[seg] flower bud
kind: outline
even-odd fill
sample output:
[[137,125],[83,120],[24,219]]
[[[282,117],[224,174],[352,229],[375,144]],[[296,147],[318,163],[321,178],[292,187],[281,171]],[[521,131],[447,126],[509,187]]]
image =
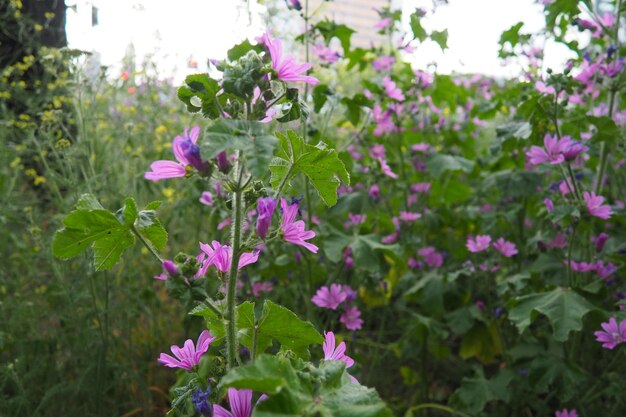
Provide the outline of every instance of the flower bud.
[[229,171],[231,167],[226,151],[220,151],[216,156],[216,164],[221,173],[227,174]]
[[271,224],[273,213],[277,204],[276,200],[270,197],[262,197],[258,199],[257,206],[257,211],[258,215],[256,227],[256,232],[258,236],[262,239],[266,237]]
[[170,276],[176,275],[180,272],[177,266],[173,261],[169,260],[165,260],[161,263],[163,268]]

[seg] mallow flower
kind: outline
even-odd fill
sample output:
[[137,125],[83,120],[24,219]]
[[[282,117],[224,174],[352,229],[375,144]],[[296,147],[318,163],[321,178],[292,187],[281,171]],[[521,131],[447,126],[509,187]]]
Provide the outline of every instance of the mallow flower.
[[603,219],[609,219],[612,215],[612,211],[610,206],[603,204],[605,198],[601,196],[597,196],[594,192],[584,192],[583,197],[587,208],[590,215]]
[[276,199],[269,197],[260,197],[257,202],[257,211],[258,215],[257,219],[256,230],[257,235],[262,239],[266,237],[271,224],[272,217],[277,204]]
[[620,344],[626,342],[626,320],[622,321],[618,324],[615,318],[611,317],[609,321],[601,324],[603,330],[594,332],[597,341],[603,343],[602,347],[612,350],[613,349]]
[[491,241],[491,236],[487,235],[477,235],[474,239],[471,235],[467,239],[466,246],[470,252],[476,253],[481,252],[489,248]]
[[[333,332],[324,332],[325,340],[323,344],[324,360],[333,360],[346,362],[345,363],[346,370],[354,365],[354,360],[350,357],[345,354],[346,348],[345,342],[341,342],[338,346],[336,343],[335,336]],[[351,375],[349,375],[353,382],[358,383],[357,379]]]
[[199,137],[200,130],[200,126],[194,126],[189,132],[186,127],[182,136],[176,136],[172,144],[172,150],[175,157],[178,162],[167,160],[162,160],[154,161],[151,165],[151,171],[145,173],[144,176],[147,180],[156,181],[163,179],[182,177],[187,175],[192,167],[201,172],[205,172],[209,166],[207,162],[202,160],[200,156],[200,150],[196,143]]
[[[211,245],[200,242],[200,247],[202,252],[198,257],[198,261],[202,265],[197,272],[195,276],[197,278],[205,275],[210,265],[214,265],[218,271],[225,273],[229,271],[232,258],[232,248],[228,245],[223,245],[217,241],[212,241]],[[241,254],[238,263],[238,269],[240,269],[247,265],[257,262],[259,255],[259,251],[251,252],[245,252]]]
[[344,311],[340,317],[340,322],[345,325],[346,328],[350,330],[358,330],[362,328],[363,320],[359,317],[361,317],[361,313],[359,309],[355,306],[350,305],[346,307]]
[[[248,389],[242,389],[228,388],[228,400],[231,411],[230,411],[219,405],[214,405],[214,410],[213,417],[250,417],[252,410],[252,390]],[[264,393],[258,400],[256,404],[268,398]]]
[[292,55],[284,56],[281,40],[273,38],[266,33],[263,37],[264,42],[270,54],[272,64],[272,68],[275,72],[278,79],[287,82],[303,82],[312,85],[318,84],[319,80],[315,77],[304,75],[312,66],[310,63],[300,64],[295,64],[295,59]]
[[341,303],[347,299],[348,293],[344,291],[342,286],[339,284],[332,284],[329,288],[325,286],[321,286],[311,300],[312,302],[319,307],[326,308],[333,310],[336,310]]
[[507,241],[501,236],[497,241],[493,243],[493,247],[501,253],[505,257],[511,257],[518,253],[518,251],[515,244],[511,242]]
[[316,235],[312,230],[305,230],[305,223],[301,220],[295,220],[295,218],[298,213],[298,204],[296,203],[290,205],[284,198],[281,198],[281,206],[283,213],[283,217],[281,223],[281,229],[284,240],[291,243],[304,247],[313,253],[317,253],[318,247],[306,241],[312,238]]
[[565,157],[563,153],[571,144],[571,139],[568,135],[563,137],[559,140],[556,136],[546,134],[544,138],[544,147],[532,146],[530,150],[526,154],[529,159],[529,162],[533,165],[537,165],[547,163],[554,165],[559,164],[565,161]]
[[180,368],[188,371],[192,371],[194,367],[199,364],[201,356],[208,350],[210,343],[217,338],[213,337],[208,330],[204,330],[200,335],[195,346],[194,345],[193,340],[189,339],[186,340],[182,348],[176,345],[171,345],[171,350],[175,357],[165,353],[161,353],[158,362],[170,368]]

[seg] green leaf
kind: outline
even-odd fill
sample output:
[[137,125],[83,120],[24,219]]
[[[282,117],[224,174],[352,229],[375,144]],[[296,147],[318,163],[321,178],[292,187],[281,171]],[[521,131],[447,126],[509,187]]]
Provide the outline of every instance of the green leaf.
[[617,141],[621,136],[620,130],[617,126],[612,118],[605,116],[601,117],[597,117],[587,116],[588,121],[595,126],[597,130],[592,139],[592,140],[600,142],[607,142],[611,143]]
[[98,209],[96,210],[77,210],[70,213],[63,221],[65,227],[56,232],[52,244],[53,253],[57,258],[66,259],[76,256],[97,240],[111,235],[115,235],[127,229],[113,214],[105,210]]
[[314,110],[317,114],[321,110],[323,106],[326,102],[328,98],[332,93],[329,87],[325,84],[318,84],[313,90],[312,94],[314,106]]
[[118,261],[124,250],[133,245],[135,241],[134,228],[151,242],[157,249],[162,249],[167,241],[167,234],[157,219],[153,210],[146,210],[138,211],[135,201],[131,198],[125,199],[125,206],[117,212],[119,217],[104,209],[93,196],[83,195],[77,203],[78,209],[68,214],[63,221],[64,227],[56,232],[52,244],[53,255],[62,259],[68,259],[76,256],[90,246],[93,248],[95,269],[99,271],[112,268]]
[[342,98],[341,103],[346,105],[346,118],[355,126],[357,126],[360,120],[363,106],[371,107],[371,101],[364,96],[364,95],[360,93],[351,98],[347,97]]
[[472,357],[476,357],[484,364],[488,364],[492,363],[498,355],[502,353],[502,346],[496,325],[492,324],[488,326],[482,323],[477,322],[468,333],[464,335],[460,346],[459,355],[462,359],[466,360]]
[[421,11],[417,10],[412,14],[410,16],[410,26],[413,33],[414,37],[422,42],[426,39],[427,33],[421,24]]
[[[295,313],[284,307],[274,303],[270,300],[266,300],[263,307],[263,311],[258,323],[257,338],[257,348],[259,352],[263,352],[272,345],[272,340],[277,340],[281,345],[282,350],[290,350],[300,357],[304,358],[308,357],[308,346],[312,344],[322,344],[324,340],[311,323],[300,319]],[[241,343],[248,348],[252,348],[252,327],[250,333],[241,338]]]
[[473,169],[475,164],[473,161],[457,156],[441,154],[434,154],[426,163],[427,169],[435,178],[439,178],[445,171],[456,171],[460,170],[466,172],[471,172]]
[[351,35],[356,32],[347,26],[343,24],[338,24],[331,20],[327,19],[323,21],[316,24],[313,28],[318,30],[323,37],[327,45],[334,36],[340,41],[345,55],[350,51],[350,41]]
[[447,42],[448,38],[448,30],[446,29],[442,31],[433,31],[430,36],[432,40],[438,44],[442,50],[443,51],[448,48]]
[[221,387],[245,388],[268,394],[269,398],[255,407],[254,417],[315,417],[319,416],[338,417],[392,417],[391,412],[380,399],[375,391],[351,381],[345,370],[345,363],[341,361],[323,361],[318,368],[300,361],[278,356],[261,355],[253,364],[235,368],[223,377],[220,383]]
[[123,219],[125,225],[129,226],[133,224],[137,218],[138,214],[138,209],[135,200],[130,197],[125,200],[125,204],[122,211]]
[[483,187],[487,189],[498,188],[506,197],[530,197],[536,195],[537,191],[537,187],[541,184],[545,177],[543,173],[531,171],[520,171],[505,170],[498,172],[489,174],[483,183]]
[[76,209],[81,210],[93,210],[100,209],[104,210],[104,208],[99,202],[96,197],[90,194],[83,194],[79,199],[76,204]]
[[277,133],[279,144],[276,155],[272,160],[269,167],[271,172],[271,183],[275,190],[284,180],[288,185],[292,178],[299,173],[306,175],[326,205],[331,206],[337,202],[337,189],[341,183],[350,184],[350,177],[343,163],[338,156],[335,150],[326,148],[326,145],[322,142],[315,146],[309,145],[293,131],[289,130],[285,134]]
[[227,56],[230,61],[235,61],[244,56],[250,51],[255,51],[260,54],[263,50],[263,47],[260,45],[252,45],[247,39],[242,42],[234,46],[227,51]]
[[501,370],[494,378],[487,380],[483,375],[473,378],[464,378],[460,387],[454,394],[453,400],[459,400],[465,406],[468,413],[475,414],[483,410],[485,406],[488,402],[497,400],[502,401],[508,401],[510,394],[508,386],[514,378],[515,374],[509,370]]
[[[206,73],[204,74],[193,74],[186,77],[185,84],[178,89],[177,95],[180,100],[186,105],[189,112],[195,113],[201,110],[204,116],[214,119],[222,114],[216,99],[216,95],[220,88],[219,84]],[[193,100],[195,96],[196,101]]]
[[539,314],[546,315],[552,326],[555,340],[562,342],[568,341],[570,331],[580,331],[583,325],[582,320],[586,314],[595,309],[595,306],[574,291],[563,288],[557,288],[549,292],[532,294],[525,296],[516,299],[516,305],[509,311],[509,318],[517,327],[520,333],[524,332],[536,318]]
[[207,129],[202,142],[201,147],[205,156],[209,158],[215,157],[219,152],[226,150],[241,150],[247,167],[254,176],[259,177],[264,177],[267,173],[267,169],[273,154],[278,139],[267,131],[267,127],[261,123],[254,121],[220,119]]
[[[205,319],[207,326],[213,336],[217,338],[216,342],[222,341],[226,334],[226,329],[224,320],[220,317],[210,308],[206,304],[202,303],[189,312],[189,314],[202,317]],[[237,319],[238,337],[241,341],[246,336],[250,341],[251,331],[253,328],[255,320],[254,311],[254,303],[247,301],[237,306]]]
[[93,245],[94,259],[94,263],[96,271],[110,269],[119,261],[120,257],[124,250],[133,245],[135,241],[135,237],[131,231],[127,229],[123,229],[113,233],[108,234],[106,237],[96,240]]

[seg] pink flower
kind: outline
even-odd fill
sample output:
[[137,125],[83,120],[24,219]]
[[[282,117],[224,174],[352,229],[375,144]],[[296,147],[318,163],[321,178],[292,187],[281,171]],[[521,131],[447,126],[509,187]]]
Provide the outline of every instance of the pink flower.
[[360,215],[362,214],[355,214],[349,213],[348,216],[349,220],[355,225],[357,225],[365,223],[367,216],[366,214]]
[[545,200],[544,198],[544,203],[546,207],[547,212],[551,214],[554,209],[554,205],[551,199],[546,198]]
[[272,291],[273,290],[273,286],[271,282],[257,282],[252,284],[252,292],[255,297],[260,297],[262,292],[268,293]]
[[401,211],[399,217],[400,220],[404,222],[412,222],[422,217],[421,213],[416,213],[404,211]]
[[[214,405],[213,416],[216,417],[250,417],[252,410],[252,395],[253,391],[249,389],[242,389],[228,388],[228,400],[231,410],[231,411],[226,410],[225,408],[219,405]],[[264,393],[257,401],[256,405],[268,398],[267,397]]]
[[311,85],[315,85],[320,81],[316,78],[311,76],[303,75],[313,66],[308,63],[298,65],[295,63],[295,59],[292,55],[283,56],[282,45],[281,41],[276,38],[272,39],[269,35],[265,34],[265,44],[269,51],[271,58],[273,71],[275,71],[278,79],[287,82],[304,82]]
[[398,178],[398,175],[393,172],[387,162],[385,158],[378,158],[378,160],[381,166],[381,169],[383,173],[391,178],[396,179]]
[[372,64],[373,68],[377,71],[381,71],[385,70],[388,71],[392,69],[393,65],[396,61],[396,59],[392,56],[383,56],[373,61]]
[[470,235],[467,239],[466,246],[470,252],[476,253],[481,252],[489,248],[491,241],[491,237],[488,235],[477,235],[475,239]]
[[322,44],[317,44],[312,47],[313,53],[317,56],[320,61],[331,64],[337,62],[340,56],[338,52]]
[[341,342],[337,347],[335,337],[333,332],[324,332],[325,340],[323,344],[324,360],[333,360],[342,361],[346,363],[346,368],[350,368],[354,364],[354,360],[345,354],[346,348],[345,342]]
[[387,244],[392,244],[397,241],[397,240],[399,236],[399,232],[397,231],[393,233],[382,238],[381,241],[382,243]]
[[172,353],[177,357],[175,358],[165,353],[161,353],[158,362],[170,368],[181,368],[191,372],[198,364],[202,355],[208,350],[210,343],[216,339],[216,337],[212,337],[208,330],[204,330],[200,335],[195,346],[191,339],[186,340],[182,348],[176,345],[172,345],[171,348]]
[[601,196],[597,196],[594,192],[584,192],[583,197],[590,215],[603,219],[609,219],[612,215],[612,211],[609,205],[603,205],[605,198]]
[[390,79],[390,77],[383,77],[383,85],[385,89],[385,92],[388,97],[398,101],[402,101],[406,99],[402,92],[397,86],[395,82]]
[[603,343],[602,347],[612,350],[621,343],[626,342],[626,320],[620,321],[619,326],[615,318],[610,318],[609,322],[601,323],[603,331],[598,331],[594,332],[597,341]]
[[[573,271],[580,272],[586,272],[593,271],[596,269],[596,265],[593,263],[581,262],[577,262],[572,260],[570,263],[570,267]],[[567,259],[563,262],[567,265]]]
[[205,204],[203,205],[211,206],[213,203],[213,197],[211,192],[207,191],[206,191],[202,193],[200,199],[199,198],[200,203]]
[[497,241],[493,243],[493,247],[501,253],[505,257],[511,257],[518,253],[516,246],[513,242],[505,241],[501,236]]
[[574,409],[573,409],[569,411],[566,409],[561,410],[563,411],[556,411],[555,413],[555,417],[578,417],[577,411]]
[[333,310],[336,310],[341,303],[347,299],[348,293],[344,291],[340,284],[332,284],[329,290],[329,288],[325,286],[322,286],[311,299],[313,303],[319,307],[326,308]]
[[418,193],[425,193],[429,192],[431,188],[431,184],[428,182],[424,182],[422,183],[416,183],[411,185],[410,187],[411,191]]
[[361,329],[363,322],[364,321],[360,318],[361,314],[360,310],[354,306],[347,306],[343,313],[340,317],[340,322],[344,324],[348,330],[357,330]]
[[[212,241],[212,246],[204,243],[200,242],[200,247],[202,251],[198,258],[198,260],[202,265],[195,276],[197,278],[205,275],[210,265],[214,265],[218,271],[225,273],[229,271],[232,258],[232,248],[227,245],[223,245],[217,241]],[[259,255],[259,251],[255,251],[251,253],[247,252],[241,253],[238,263],[238,269],[240,269],[247,265],[257,262]]]
[[374,132],[375,137],[379,137],[386,133],[391,133],[397,130],[392,118],[390,111],[383,111],[381,107],[377,103],[372,110],[373,121],[376,125]]
[[381,19],[381,20],[374,24],[374,28],[378,29],[379,30],[383,30],[391,25],[392,25],[393,21],[392,18],[388,17]]
[[443,265],[444,258],[442,253],[437,251],[434,247],[428,246],[418,250],[418,255],[424,258],[424,262],[431,268],[435,268],[440,267]]
[[296,203],[289,205],[285,199],[281,197],[281,205],[283,213],[283,216],[281,224],[281,230],[285,241],[304,247],[313,253],[317,253],[318,247],[306,241],[316,236],[315,232],[305,230],[305,223],[301,220],[295,221],[295,218],[298,212],[298,204]]
[[530,150],[526,154],[529,159],[529,162],[534,165],[538,165],[544,163],[549,163],[553,165],[561,163],[565,161],[564,151],[570,146],[571,138],[567,136],[563,136],[559,141],[556,136],[546,134],[544,138],[544,147],[532,146]]
[[188,150],[192,146],[196,146],[200,131],[200,126],[194,126],[189,133],[187,128],[185,128],[183,136],[176,136],[172,144],[172,150],[175,157],[178,162],[167,160],[162,160],[154,161],[151,165],[151,171],[145,173],[144,178],[153,181],[158,181],[162,179],[166,179],[179,177],[183,177],[188,174],[188,167],[193,166],[192,162],[197,162],[188,160],[190,153]]

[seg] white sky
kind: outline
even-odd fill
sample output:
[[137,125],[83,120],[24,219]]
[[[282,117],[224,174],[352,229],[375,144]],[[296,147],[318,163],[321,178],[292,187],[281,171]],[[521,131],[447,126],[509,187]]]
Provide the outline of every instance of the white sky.
[[[230,47],[247,37],[251,38],[262,33],[263,27],[257,12],[262,9],[253,0],[249,2],[252,10],[248,13],[246,1],[236,0],[67,0],[68,6],[76,4],[76,11],[67,10],[67,33],[70,47],[99,51],[101,64],[111,66],[113,75],[122,71],[121,62],[131,41],[140,64],[142,56],[153,55],[162,77],[173,76],[179,81],[192,70],[187,68],[187,59],[192,56],[198,63],[198,72],[203,70],[207,58],[223,58]],[[431,43],[422,44],[410,60],[423,69],[428,63],[437,62],[439,72],[471,72],[508,76],[520,74],[518,68],[503,67],[497,56],[500,33],[519,21],[526,22],[522,31],[533,32],[542,28],[544,20],[541,7],[532,0],[449,0],[449,4],[437,8],[436,13],[430,14],[424,24],[427,29],[441,30],[447,28],[449,32],[448,49],[443,54],[438,45]],[[546,45],[546,67],[559,68],[569,55],[565,48]],[[406,17],[417,7],[432,8],[432,0],[404,0],[403,7]],[[91,27],[91,4],[99,8],[99,26]]]

